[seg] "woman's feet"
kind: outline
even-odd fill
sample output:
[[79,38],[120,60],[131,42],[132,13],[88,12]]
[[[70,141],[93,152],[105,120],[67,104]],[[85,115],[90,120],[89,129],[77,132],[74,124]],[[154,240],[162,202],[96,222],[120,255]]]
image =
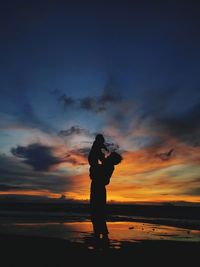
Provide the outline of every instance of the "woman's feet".
[[94,236],[95,239],[100,239],[100,234],[95,233]]
[[110,244],[110,240],[109,239],[108,234],[103,234],[102,239],[103,244],[104,248],[108,248]]
[[106,233],[107,234],[102,234],[102,239],[105,240],[109,240],[108,234]]

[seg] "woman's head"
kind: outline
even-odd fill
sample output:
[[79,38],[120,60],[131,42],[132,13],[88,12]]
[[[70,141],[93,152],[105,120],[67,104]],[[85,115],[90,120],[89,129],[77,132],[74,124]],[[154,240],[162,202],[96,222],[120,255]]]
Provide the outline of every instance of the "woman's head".
[[100,143],[104,143],[105,141],[104,136],[101,134],[97,134],[95,140],[96,142]]
[[107,158],[113,165],[115,165],[119,164],[122,160],[123,159],[121,155],[116,152],[112,152]]

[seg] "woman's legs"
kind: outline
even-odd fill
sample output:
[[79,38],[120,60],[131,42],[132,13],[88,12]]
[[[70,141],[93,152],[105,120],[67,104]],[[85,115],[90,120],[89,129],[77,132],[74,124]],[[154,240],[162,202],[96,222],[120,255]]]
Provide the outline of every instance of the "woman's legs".
[[107,235],[108,237],[108,231],[106,221],[106,189],[104,185],[103,184],[92,181],[91,186],[90,199],[91,219],[93,224],[93,228],[95,235],[95,236],[99,236],[101,234],[106,237]]

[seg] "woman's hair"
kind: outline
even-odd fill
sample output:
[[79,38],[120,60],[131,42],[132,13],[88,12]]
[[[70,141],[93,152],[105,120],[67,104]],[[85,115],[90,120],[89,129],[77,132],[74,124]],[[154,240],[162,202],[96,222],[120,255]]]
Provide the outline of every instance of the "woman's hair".
[[123,159],[121,155],[116,152],[112,152],[107,158],[108,159],[112,162],[113,165],[115,165],[119,164],[122,160]]

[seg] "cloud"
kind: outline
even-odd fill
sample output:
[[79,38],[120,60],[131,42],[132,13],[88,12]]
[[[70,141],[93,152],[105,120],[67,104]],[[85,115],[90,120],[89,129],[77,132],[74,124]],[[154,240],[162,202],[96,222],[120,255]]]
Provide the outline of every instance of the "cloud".
[[69,163],[76,166],[81,166],[86,165],[88,164],[88,160],[87,160],[90,149],[90,147],[82,147],[84,148],[79,148],[73,149],[68,151],[67,155],[63,158],[65,161],[65,163]]
[[74,98],[70,96],[67,95],[60,90],[59,89],[55,89],[49,92],[56,97],[59,103],[60,103],[66,108],[72,107],[96,113],[100,113],[104,112],[109,109],[114,105],[122,101],[122,97],[117,90],[113,80],[109,79],[111,80],[108,80],[100,95],[98,96],[88,96],[81,98]]
[[90,133],[90,131],[86,129],[79,127],[81,126],[75,125],[73,127],[72,125],[69,129],[65,130],[61,130],[59,133],[60,136],[66,136],[66,137],[74,135],[81,135],[92,136],[92,137],[96,134],[94,133]]
[[105,110],[105,107],[101,105],[100,106],[98,102],[95,98],[91,97],[84,97],[86,98],[80,99],[80,108],[84,110],[93,111],[99,113],[97,112],[101,112]]
[[[191,146],[197,147],[200,146],[200,105],[198,93],[197,91],[194,95],[188,94],[189,89],[166,88],[162,90],[155,89],[142,91],[129,98],[125,98],[114,108],[110,111],[106,113],[105,121],[105,132],[116,140],[123,149],[130,150],[148,148],[154,148],[154,154],[161,151],[172,147],[176,148],[181,143]],[[161,155],[160,159],[165,160],[170,159],[165,155]]]
[[156,154],[156,157],[158,157],[162,160],[164,161],[165,160],[169,160],[171,158],[174,151],[174,149],[170,149],[169,151]]
[[50,173],[44,172],[35,172],[30,166],[25,164],[17,159],[18,158],[8,156],[0,153],[0,191],[3,192],[20,191],[29,192],[33,190],[36,191],[40,191],[44,193],[61,193],[70,190],[72,183],[72,176],[67,173],[67,169],[63,175],[63,173],[55,172]]
[[73,151],[75,153],[82,156],[87,159],[89,154],[90,148],[91,147],[83,147],[85,148],[81,148]]
[[[68,158],[65,160],[70,160],[69,156],[78,156],[80,161],[84,158],[86,159],[88,156],[89,152],[91,148],[92,142],[94,141],[95,137],[97,134],[97,132],[90,132],[89,130],[79,127],[81,126],[75,125],[66,130],[62,130],[57,134],[60,136],[69,139],[69,140],[72,145],[72,137],[77,136],[81,136],[82,140],[80,145],[80,140],[79,143],[80,148],[73,149],[69,151]],[[108,136],[104,135],[106,139],[106,143],[105,143],[108,148],[110,152],[113,151],[119,150],[119,148],[120,148],[118,144],[111,141],[112,139]],[[85,145],[86,142],[89,145]],[[85,139],[86,141],[83,140]],[[76,164],[78,163],[77,161]],[[86,136],[86,140],[85,138]]]
[[117,103],[120,102],[120,97],[114,92],[110,92],[106,87],[103,91],[102,95],[101,95],[98,97],[86,97],[79,100],[80,104],[79,107],[82,109],[95,112],[96,113],[100,113],[106,111],[108,108],[109,110],[109,105],[112,105]]
[[94,140],[96,135],[97,135],[97,132],[90,132],[88,129],[82,128],[81,127],[77,125],[74,125],[69,128],[65,130],[61,130],[58,132],[58,136],[64,139],[65,143],[67,142],[69,147],[72,149],[68,150],[69,154],[81,155],[82,153],[79,153],[82,151],[84,153],[89,150],[91,145]]
[[0,192],[9,191],[18,189],[18,187],[16,186],[12,186],[4,184],[0,184]]
[[0,192],[16,191],[25,191],[34,190],[38,190],[38,186],[30,185],[20,185],[20,186],[4,184],[0,184]]
[[25,146],[18,146],[14,148],[11,149],[11,153],[15,156],[19,158],[22,158],[24,162],[25,163],[33,167],[34,170],[39,171],[47,171],[51,169],[51,167],[63,162],[64,162],[63,158],[60,158],[56,156],[54,156],[53,152],[53,148],[40,144],[36,143]]
[[170,132],[169,133],[169,134],[179,139],[180,140],[193,146],[200,146],[200,119],[199,121],[200,113],[200,102],[199,102],[180,114],[173,114],[173,116],[169,117],[162,117],[157,120],[158,126],[161,130]]
[[[195,196],[200,196],[200,186],[199,187],[191,189],[186,191],[185,194]],[[199,180],[199,185],[200,185],[200,181]]]
[[182,193],[186,195],[196,196],[200,196],[200,179],[198,176],[197,178],[190,181],[188,181],[188,186],[184,188],[183,187],[183,191]]
[[64,107],[68,107],[72,106],[77,102],[71,97],[69,97],[65,94],[63,94],[58,97],[58,101],[62,103],[64,106]]

